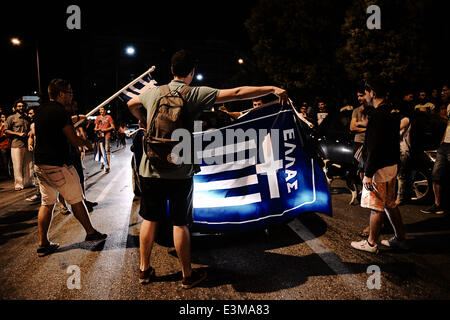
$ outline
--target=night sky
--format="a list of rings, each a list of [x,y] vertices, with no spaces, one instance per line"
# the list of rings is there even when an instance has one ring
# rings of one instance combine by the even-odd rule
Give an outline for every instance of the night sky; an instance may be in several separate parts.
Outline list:
[[[114,2],[94,1],[42,1],[31,3],[13,3],[1,11],[1,48],[2,52],[1,67],[3,75],[3,89],[0,98],[0,105],[7,109],[11,107],[14,100],[24,95],[28,95],[38,90],[36,55],[36,45],[39,49],[40,69],[42,91],[46,99],[46,88],[50,80],[57,77],[71,80],[75,93],[75,100],[79,101],[82,110],[90,110],[113,94],[119,89],[153,65],[157,67],[154,77],[160,84],[170,81],[169,63],[171,54],[180,48],[187,48],[195,52],[199,58],[199,71],[204,74],[205,78],[202,84],[220,88],[237,66],[236,60],[250,51],[250,46],[244,22],[250,15],[251,8],[257,1],[233,1],[224,2],[204,1],[176,2],[172,1],[157,5],[154,1],[141,2],[133,1]],[[77,4],[81,10],[81,30],[68,30],[66,22],[70,15],[66,12],[68,5]],[[125,54],[126,45],[133,45],[136,49],[136,56],[130,57]],[[14,36],[22,40],[22,45],[18,47],[12,46],[10,40]]]

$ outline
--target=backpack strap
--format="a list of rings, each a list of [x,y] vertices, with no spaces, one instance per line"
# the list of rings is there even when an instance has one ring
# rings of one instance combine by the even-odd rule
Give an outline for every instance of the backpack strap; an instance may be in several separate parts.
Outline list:
[[[187,85],[185,86],[184,86],[180,89],[178,91],[181,95],[184,101],[185,99],[186,101],[186,97],[189,92],[193,88]]]
[[[151,125],[154,117],[157,111],[158,107],[157,104],[156,106],[158,100],[162,97],[170,93],[170,89],[168,85],[163,85],[159,87],[160,91],[160,97],[159,99],[155,101],[154,107],[151,114],[147,118],[147,133],[150,131]]]
[[[169,85],[162,85],[164,86],[160,86],[160,95],[161,97],[166,95],[170,93],[170,90]]]

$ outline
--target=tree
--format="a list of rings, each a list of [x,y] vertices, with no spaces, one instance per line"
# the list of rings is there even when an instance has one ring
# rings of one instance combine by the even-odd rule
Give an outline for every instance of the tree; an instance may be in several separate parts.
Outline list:
[[[412,86],[429,75],[430,69],[426,62],[427,50],[427,44],[424,32],[426,2],[414,0],[354,0],[346,12],[345,21],[341,29],[346,40],[337,52],[337,59],[344,67],[350,80],[355,81],[375,77],[380,78],[391,84],[394,88],[404,86]],[[366,24],[369,15],[365,14],[368,7],[374,4],[381,8],[381,29],[369,30]]]
[[[332,98],[346,82],[343,68],[336,61],[335,49],[340,45],[341,37],[340,29],[348,1],[320,0],[306,0],[302,1],[294,0],[261,0],[258,6],[253,9],[252,14],[245,24],[253,45],[253,52],[257,59],[257,65],[267,73],[268,77],[278,85],[287,89],[292,96],[302,99],[310,100],[320,95],[323,96],[328,92],[332,93]]]

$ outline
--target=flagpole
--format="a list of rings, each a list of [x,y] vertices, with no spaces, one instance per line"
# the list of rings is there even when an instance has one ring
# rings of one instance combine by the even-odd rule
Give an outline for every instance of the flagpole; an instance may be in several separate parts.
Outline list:
[[[152,66],[150,69],[145,72],[140,76],[125,86],[113,95],[96,107],[88,113],[87,112],[86,117],[88,117],[95,113],[102,107],[103,107],[109,103],[119,95],[123,92],[122,91],[129,87],[134,85],[135,84],[145,76],[146,74],[151,73],[155,70],[155,66]],[[74,127],[77,127],[85,120],[83,119],[74,124]]]

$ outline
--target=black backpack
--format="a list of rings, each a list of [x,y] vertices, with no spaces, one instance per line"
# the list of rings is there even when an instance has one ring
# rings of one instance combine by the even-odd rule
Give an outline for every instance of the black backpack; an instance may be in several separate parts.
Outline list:
[[[172,153],[172,149],[180,142],[171,140],[172,133],[177,129],[183,128],[189,130],[192,134],[192,121],[190,121],[189,114],[185,105],[186,100],[186,96],[192,88],[187,85],[178,90],[174,91],[170,91],[169,86],[165,85],[160,87],[161,97],[155,101],[152,113],[148,119],[147,128],[144,140],[144,149],[151,164],[158,170],[167,170],[179,168],[183,165],[175,163],[178,159],[178,155]]]

